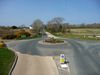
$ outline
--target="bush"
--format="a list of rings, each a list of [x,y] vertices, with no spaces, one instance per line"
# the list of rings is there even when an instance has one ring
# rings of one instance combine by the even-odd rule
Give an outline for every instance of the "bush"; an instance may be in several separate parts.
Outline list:
[[[6,46],[2,43],[0,43],[0,48],[2,48]]]
[[[6,47],[6,46],[2,40],[0,43],[0,48]]]
[[[45,39],[45,42],[52,43],[63,43],[64,41],[59,39],[49,38],[50,39]]]
[[[17,38],[21,38],[23,36],[30,37],[30,33],[29,33],[24,30],[21,30],[15,33],[16,37]]]
[[[16,37],[16,35],[11,34],[7,34],[3,36],[2,35],[2,39],[15,39]]]
[[[35,34],[31,37],[34,38],[38,38],[43,36],[40,34]]]

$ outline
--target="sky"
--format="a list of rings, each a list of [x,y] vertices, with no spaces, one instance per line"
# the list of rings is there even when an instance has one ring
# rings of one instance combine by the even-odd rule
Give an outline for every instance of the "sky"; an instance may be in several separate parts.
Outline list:
[[[62,17],[66,20],[63,22],[65,22],[73,24],[77,24],[86,23],[86,24],[91,23],[100,23],[100,0],[0,0],[0,25],[18,25],[18,26],[23,24],[28,25],[32,24],[34,20],[39,19],[40,19],[45,23],[46,23],[50,20],[55,17]]]

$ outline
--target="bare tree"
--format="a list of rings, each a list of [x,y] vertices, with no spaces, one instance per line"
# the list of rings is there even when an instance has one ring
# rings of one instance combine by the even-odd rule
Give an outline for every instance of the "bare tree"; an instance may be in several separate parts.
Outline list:
[[[42,29],[43,25],[43,22],[39,19],[38,19],[34,21],[31,26],[32,26],[34,31],[37,33],[39,33],[43,28]]]
[[[61,25],[63,24],[64,18],[60,17],[56,17],[54,18],[50,21],[49,21],[47,25],[48,25],[48,30],[52,32],[60,32],[61,28],[59,27],[63,27]]]

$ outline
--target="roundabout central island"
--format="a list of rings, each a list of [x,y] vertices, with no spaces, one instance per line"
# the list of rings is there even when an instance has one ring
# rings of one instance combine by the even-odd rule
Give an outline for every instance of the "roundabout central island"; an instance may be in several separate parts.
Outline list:
[[[66,42],[65,41],[61,39],[55,38],[51,37],[53,38],[47,38],[38,42],[39,44],[48,45],[54,45],[65,44]]]

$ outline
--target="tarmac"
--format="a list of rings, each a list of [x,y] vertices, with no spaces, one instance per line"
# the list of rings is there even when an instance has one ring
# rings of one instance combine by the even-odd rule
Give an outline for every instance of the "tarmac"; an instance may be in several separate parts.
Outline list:
[[[26,54],[17,53],[18,55],[18,60],[16,65],[12,73],[12,75],[59,75],[59,73],[56,65],[52,57],[50,56],[34,56]]]

